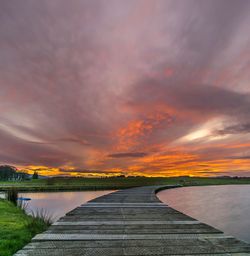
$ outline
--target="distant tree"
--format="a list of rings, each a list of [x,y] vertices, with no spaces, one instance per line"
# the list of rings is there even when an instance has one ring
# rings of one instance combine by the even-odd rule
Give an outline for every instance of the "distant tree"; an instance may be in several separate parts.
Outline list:
[[[19,172],[16,167],[8,165],[4,165],[0,166],[0,180],[17,181],[23,180],[24,179],[28,179],[28,174],[24,172]]]
[[[120,178],[125,178],[127,177],[123,174],[120,175],[115,177]]]
[[[32,178],[33,179],[38,179],[38,172],[36,171],[34,171]]]
[[[25,172],[18,172],[17,175],[18,173],[19,180],[26,180],[30,179],[28,174]]]
[[[8,165],[4,165],[0,166],[0,180],[11,180],[17,178],[17,171],[16,173],[17,169],[15,167]]]

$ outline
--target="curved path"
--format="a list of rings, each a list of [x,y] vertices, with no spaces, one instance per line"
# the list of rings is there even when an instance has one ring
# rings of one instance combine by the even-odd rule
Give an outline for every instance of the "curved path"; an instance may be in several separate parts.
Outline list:
[[[232,237],[224,235],[221,231],[198,221],[169,207],[161,202],[156,196],[156,192],[164,186],[148,186],[122,190],[95,199],[74,209],[56,222],[45,232],[34,237],[31,243],[15,254],[17,256],[79,256],[92,255],[96,256],[145,255],[230,255],[250,255],[250,245]]]

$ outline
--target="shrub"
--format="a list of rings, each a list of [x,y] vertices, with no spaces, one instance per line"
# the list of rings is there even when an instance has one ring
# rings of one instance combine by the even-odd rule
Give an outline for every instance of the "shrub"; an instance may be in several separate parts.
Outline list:
[[[42,208],[40,209],[35,210],[37,211],[31,211],[31,213],[32,219],[30,223],[29,221],[28,227],[31,232],[35,234],[35,233],[39,233],[37,231],[42,229],[45,230],[53,223],[53,219],[52,215],[48,213],[49,212]]]
[[[36,171],[34,171],[32,178],[33,179],[38,179],[39,177],[38,172]]]
[[[7,200],[13,203],[15,204],[13,205],[17,205],[18,194],[18,190],[14,187],[11,187],[7,192]]]

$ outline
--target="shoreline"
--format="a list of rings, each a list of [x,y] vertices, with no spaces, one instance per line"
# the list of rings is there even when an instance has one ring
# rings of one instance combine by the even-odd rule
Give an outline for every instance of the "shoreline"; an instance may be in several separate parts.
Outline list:
[[[81,188],[77,188],[71,189],[73,188],[68,188],[64,187],[59,189],[55,188],[47,188],[37,189],[31,188],[27,189],[22,187],[23,188],[21,188],[14,186],[13,187],[16,188],[17,188],[19,193],[36,193],[45,192],[49,193],[58,192],[58,193],[63,192],[73,192],[96,191],[115,190],[120,190],[133,188],[140,187],[142,186],[137,185],[139,186],[123,187],[105,187],[99,188],[93,187]],[[235,183],[233,184],[210,184],[190,185],[182,185],[178,184],[173,188],[184,187],[194,187],[213,186],[221,186],[240,185],[250,185],[250,183]],[[1,189],[0,187],[0,193],[4,193],[11,189],[12,187],[7,187],[9,188],[7,189]],[[165,186],[165,184],[156,184],[160,186]],[[160,189],[157,193],[161,191],[166,189]],[[144,185],[147,186],[152,186],[150,185]]]

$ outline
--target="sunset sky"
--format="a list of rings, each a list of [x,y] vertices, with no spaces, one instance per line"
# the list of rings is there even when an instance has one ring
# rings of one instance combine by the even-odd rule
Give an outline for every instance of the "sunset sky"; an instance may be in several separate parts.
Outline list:
[[[176,176],[184,175],[203,176],[214,176],[227,175],[250,176],[250,0],[44,0],[40,1],[28,0],[1,0],[0,8],[0,164],[11,164],[22,170],[39,170],[39,174],[48,175],[117,175]]]

